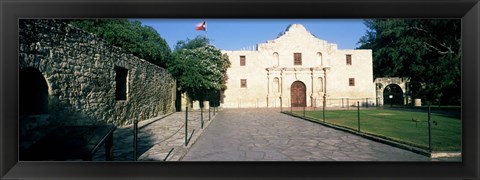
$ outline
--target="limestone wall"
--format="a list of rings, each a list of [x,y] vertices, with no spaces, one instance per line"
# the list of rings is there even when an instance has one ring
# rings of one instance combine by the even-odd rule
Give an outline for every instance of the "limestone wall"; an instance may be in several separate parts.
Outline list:
[[[222,51],[228,55],[232,64],[227,73],[229,78],[227,82],[227,88],[222,106],[228,108],[275,107],[290,107],[291,84],[300,80],[306,87],[306,103],[308,107],[319,106],[326,92],[326,99],[335,99],[350,98],[363,99],[368,98],[370,103],[375,103],[375,87],[373,81],[372,50],[343,50],[337,49],[337,45],[317,38],[305,29],[302,25],[294,24],[278,38],[259,44],[257,50],[251,51]],[[302,65],[294,65],[294,53],[301,53]],[[240,79],[247,79],[247,87],[240,87]],[[245,56],[246,60],[245,66],[240,66],[240,56]],[[346,55],[351,55],[352,64],[348,65],[346,61]],[[354,78],[355,82],[354,86],[349,85],[349,78]],[[354,105],[354,101],[349,101],[349,105]],[[326,103],[331,106],[339,103]]]
[[[175,89],[175,81],[166,70],[134,56],[117,47],[111,46],[93,34],[88,33],[56,20],[19,20],[19,69],[34,68],[40,71],[48,85],[48,112],[41,121],[25,117],[20,118],[20,127],[23,131],[35,128],[35,126],[48,125],[102,124],[107,123],[117,125],[131,124],[135,120],[144,120],[166,114],[174,111]],[[126,92],[126,100],[116,100],[116,68],[127,69]]]

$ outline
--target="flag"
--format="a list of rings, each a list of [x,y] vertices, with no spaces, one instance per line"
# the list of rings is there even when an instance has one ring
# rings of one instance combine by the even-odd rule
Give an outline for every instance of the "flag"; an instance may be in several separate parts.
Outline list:
[[[203,22],[196,25],[195,30],[202,31],[206,31],[207,27],[206,25],[206,21],[203,21]]]

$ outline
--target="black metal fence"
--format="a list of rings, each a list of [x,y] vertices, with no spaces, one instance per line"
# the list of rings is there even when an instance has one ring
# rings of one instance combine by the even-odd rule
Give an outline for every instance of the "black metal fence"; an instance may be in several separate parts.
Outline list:
[[[194,134],[196,129],[193,128],[188,125],[191,125],[196,119],[197,121],[198,116],[194,115],[192,116],[193,113],[199,113],[200,127],[202,129],[204,128],[205,122],[206,121],[210,121],[213,116],[218,112],[219,108],[218,109],[219,102],[212,102],[213,106],[208,106],[208,108],[206,108],[202,106],[199,111],[197,110],[193,110],[187,106],[185,108],[185,123],[184,127],[185,139],[184,146],[188,146],[189,143]],[[139,131],[138,124],[138,120],[134,120],[134,122],[132,130],[133,137],[132,141],[133,141],[132,145],[133,153],[133,160],[137,162],[138,156],[138,135]],[[168,153],[169,154],[165,157],[164,161],[168,158],[174,149],[173,147]],[[208,110],[208,119],[206,118],[207,114],[206,110],[207,112]],[[196,125],[196,122],[195,124],[192,125]],[[204,109],[209,109],[207,110]],[[190,117],[189,115],[190,112]],[[190,127],[191,129],[188,128]]]
[[[205,114],[207,110],[203,110],[206,108],[204,106],[200,106],[200,110],[196,110],[194,111],[188,108],[190,107],[186,106],[185,111],[185,146],[189,146],[188,145],[192,137],[195,132],[195,129],[191,130],[191,132],[190,134],[188,129],[189,123],[189,118],[193,118],[191,117],[189,117],[189,113],[194,113],[192,112],[198,113],[199,111],[200,115],[200,128],[203,129],[204,127],[205,121],[207,121],[206,117],[205,119],[204,116],[204,112]],[[215,116],[219,109],[219,104],[221,104],[217,101],[215,101],[209,104],[212,106],[208,106],[208,117],[208,121],[210,121],[212,117],[212,113],[214,117]]]
[[[392,106],[388,105],[379,107],[373,106],[368,98],[362,99],[347,98],[345,99],[329,99],[331,105],[316,107],[290,107],[287,109],[283,109],[284,112],[291,113],[314,121],[352,130],[361,133],[366,134],[420,148],[430,152],[435,151],[461,151],[461,121],[460,117],[461,111],[461,107],[441,108],[436,108],[434,110],[429,106],[418,107],[406,106]]]

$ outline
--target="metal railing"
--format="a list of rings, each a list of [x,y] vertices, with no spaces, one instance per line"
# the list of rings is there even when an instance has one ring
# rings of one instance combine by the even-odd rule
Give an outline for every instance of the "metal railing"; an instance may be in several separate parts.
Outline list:
[[[460,108],[453,110],[437,110],[433,113],[430,106],[422,107],[412,107],[408,106],[399,108],[401,106],[390,108],[390,106],[373,108],[366,105],[362,106],[362,101],[356,101],[354,108],[332,108],[322,109],[299,107],[290,107],[289,112],[303,118],[310,119],[314,121],[352,130],[358,133],[367,134],[423,149],[429,152],[436,151],[458,151],[461,147],[461,125]]]

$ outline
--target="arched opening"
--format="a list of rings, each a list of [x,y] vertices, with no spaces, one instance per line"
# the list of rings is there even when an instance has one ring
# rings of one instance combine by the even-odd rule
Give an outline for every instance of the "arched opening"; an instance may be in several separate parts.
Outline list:
[[[273,86],[274,93],[275,92],[279,93],[280,91],[280,89],[279,78],[275,77],[273,80],[273,84],[274,88]]]
[[[383,93],[384,104],[385,106],[388,105],[392,106],[397,105],[403,106],[404,104],[404,95],[402,90],[400,86],[396,84],[391,84],[389,85],[388,85],[384,88]]]
[[[39,70],[32,68],[26,68],[20,69],[19,78],[19,111],[20,115],[48,114],[48,86],[45,79]]]
[[[322,53],[320,52],[317,53],[318,59],[320,61],[320,65],[323,66],[324,66],[323,57]]]
[[[294,107],[306,107],[306,87],[304,83],[300,81],[297,81],[293,82],[290,89],[291,89],[291,106]]]
[[[276,52],[273,53],[273,54],[275,61],[276,65],[275,63],[275,66],[279,66],[279,54]]]
[[[318,79],[318,92],[321,92],[319,93],[324,92],[323,88],[324,86],[323,79],[324,78],[320,77]]]

